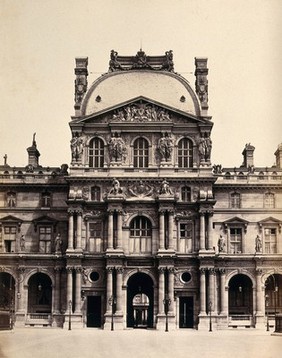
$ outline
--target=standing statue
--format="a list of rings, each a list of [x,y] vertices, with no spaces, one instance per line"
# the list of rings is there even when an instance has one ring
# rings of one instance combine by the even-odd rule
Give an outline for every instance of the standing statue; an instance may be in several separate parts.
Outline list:
[[[109,152],[111,159],[117,162],[120,161],[122,161],[124,156],[126,152],[126,146],[124,141],[116,132],[115,135],[113,135],[108,144],[109,148]]]
[[[81,158],[81,155],[83,151],[83,147],[84,143],[82,136],[78,136],[80,135],[76,132],[70,142],[71,149],[72,155],[72,160],[76,161]]]
[[[206,135],[201,137],[198,143],[198,148],[200,161],[202,162],[206,162],[210,160],[211,151],[212,147],[212,141],[210,137],[207,133]]]
[[[21,235],[20,242],[20,247],[21,251],[25,251],[25,236],[23,235]]]
[[[225,248],[225,239],[221,234],[218,240],[218,251],[220,252],[224,252]]]
[[[161,159],[165,161],[167,161],[171,159],[171,155],[173,148],[173,139],[167,134],[169,133],[165,133],[165,135],[161,138],[159,139],[158,146],[159,151],[161,155]]]
[[[60,233],[59,232],[55,239],[55,251],[57,252],[61,252],[62,250],[62,242],[63,244]]]
[[[255,251],[258,252],[262,252],[262,242],[259,235],[257,235],[256,238],[255,247]]]

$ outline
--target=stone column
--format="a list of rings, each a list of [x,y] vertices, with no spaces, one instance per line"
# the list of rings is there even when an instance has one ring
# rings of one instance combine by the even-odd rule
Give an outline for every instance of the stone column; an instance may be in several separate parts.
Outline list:
[[[159,276],[159,292],[158,309],[158,313],[160,314],[164,314],[164,306],[163,301],[165,297],[164,277],[165,268],[164,267],[160,267],[158,268]]]
[[[81,268],[76,268],[76,277],[75,298],[75,313],[80,314],[81,312]]]
[[[170,210],[169,213],[169,224],[168,222],[169,228],[169,238],[168,247],[171,251],[173,248],[173,228],[174,228],[173,224],[174,214],[173,210]]]
[[[72,251],[74,247],[73,246],[73,239],[74,227],[74,223],[73,212],[69,212],[68,233],[68,250]]]
[[[122,244],[122,226],[123,214],[122,210],[120,210],[118,211],[117,222],[117,249],[119,249],[121,250],[123,245]]]
[[[55,274],[55,280],[54,297],[54,306],[53,304],[54,309],[54,313],[59,313],[60,311],[60,296],[61,278],[61,269],[60,267],[56,267],[54,268]]]
[[[67,267],[67,304],[66,306],[68,309],[69,305],[69,301],[72,300],[72,292],[73,284],[72,269],[73,271],[72,267]]]
[[[164,211],[160,210],[159,213],[159,241],[160,247],[159,245],[160,250],[164,250],[165,246],[165,230],[164,215]]]
[[[202,268],[200,270],[200,314],[206,314],[206,277],[205,272],[206,274],[206,269]]]
[[[122,267],[118,267],[116,270],[117,275],[116,282],[116,304],[117,312],[121,313],[122,311],[122,278],[124,269]]]
[[[264,300],[262,286],[262,270],[256,270],[256,305],[257,305],[256,309],[257,315],[264,315]]]
[[[200,250],[205,250],[205,215],[202,211],[200,214]]]
[[[25,296],[24,287],[24,273],[25,269],[22,267],[19,268],[18,283],[18,291],[19,295],[18,298],[18,302],[17,311],[18,311],[22,312],[26,310],[25,309],[24,302],[25,304],[25,299],[24,294]]]
[[[107,267],[107,300],[107,310],[108,312],[111,311],[111,306],[109,305],[109,301],[113,294],[113,267]]]
[[[221,315],[227,315],[228,307],[227,308],[228,296],[228,291],[225,290],[225,286],[226,276],[225,269],[220,269],[220,295],[221,307],[220,311]]]
[[[171,266],[168,270],[168,296],[170,300],[170,304],[168,309],[169,313],[174,313],[174,268],[172,267]]]
[[[108,213],[108,249],[113,249],[113,211],[109,210]]]
[[[213,231],[212,218],[213,214],[209,214],[208,217],[208,250],[213,250],[213,239],[212,235]]]
[[[209,302],[213,303],[212,304],[212,312],[214,312],[215,306],[215,271],[212,267],[210,270],[209,268]]]
[[[77,225],[76,240],[77,238],[76,245],[76,250],[81,251],[81,244],[82,228],[82,213],[80,210],[77,214]]]

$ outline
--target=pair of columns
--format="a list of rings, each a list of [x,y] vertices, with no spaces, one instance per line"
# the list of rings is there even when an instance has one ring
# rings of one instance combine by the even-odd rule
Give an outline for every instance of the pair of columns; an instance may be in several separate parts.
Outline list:
[[[159,230],[160,250],[168,249],[171,250],[173,249],[173,239],[174,221],[173,223],[174,215],[174,211],[172,210],[160,210],[159,213]],[[165,238],[166,227],[168,227],[168,235],[167,246],[165,241],[166,237]],[[168,216],[164,215],[168,212]],[[168,223],[166,223],[166,220],[168,220]]]
[[[228,290],[226,290],[225,284],[226,278],[226,274],[224,269],[219,269],[220,277],[220,307],[218,307],[218,294],[216,276],[216,270],[213,268],[201,268],[200,271],[200,315],[205,315],[209,310],[217,314],[219,311],[221,315],[226,315],[228,311]],[[207,288],[208,287],[209,292],[206,292]],[[208,279],[208,285],[207,284],[206,279]],[[208,302],[206,301],[208,297]],[[208,275],[205,273],[208,272]]]
[[[82,210],[69,210],[68,215],[69,213],[68,232],[68,246],[67,250],[72,252],[75,248],[76,251],[81,251],[82,249],[81,243],[82,233]],[[74,218],[76,217],[76,228],[75,226],[75,222]]]
[[[164,300],[168,298],[170,300],[170,304],[168,307],[168,313],[173,314],[174,312],[174,268],[172,267],[159,267],[159,289],[158,312],[159,314],[163,314],[165,313],[164,308]],[[165,275],[167,272],[168,278],[167,282],[168,286],[169,287],[165,287]]]
[[[200,250],[213,250],[213,239],[212,234],[213,230],[212,225],[212,213],[204,211],[200,212]],[[207,237],[208,239],[207,244],[207,248],[206,245],[206,227],[207,229]]]
[[[121,210],[108,210],[108,249],[117,249],[121,250],[122,248],[122,229],[123,211]],[[115,248],[114,245],[114,216],[115,212],[117,216],[117,243]]]
[[[124,269],[121,267],[107,267],[107,311],[110,311],[111,307],[110,306],[110,301],[112,305],[113,303],[113,299],[115,299],[116,309],[116,313],[122,313],[122,287],[123,275]],[[114,287],[114,282],[113,275],[116,274],[116,287]]]
[[[72,309],[74,313],[81,314],[81,277],[82,269],[79,267],[76,268],[72,267],[67,267],[67,307],[69,307],[69,303],[71,300],[72,304]],[[74,286],[73,277],[75,274],[75,288]],[[74,297],[74,301],[73,303],[73,299]]]

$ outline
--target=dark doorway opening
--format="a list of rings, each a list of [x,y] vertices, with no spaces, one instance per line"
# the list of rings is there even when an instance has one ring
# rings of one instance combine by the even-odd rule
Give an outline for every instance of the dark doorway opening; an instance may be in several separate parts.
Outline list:
[[[182,328],[193,328],[194,326],[194,304],[193,297],[180,297],[179,300],[179,318],[180,316],[179,323],[179,327]]]
[[[153,328],[153,317],[154,295],[153,282],[150,276],[144,273],[137,273],[129,278],[127,285],[127,327],[142,328]]]
[[[87,299],[87,327],[101,327],[101,296],[88,296]]]

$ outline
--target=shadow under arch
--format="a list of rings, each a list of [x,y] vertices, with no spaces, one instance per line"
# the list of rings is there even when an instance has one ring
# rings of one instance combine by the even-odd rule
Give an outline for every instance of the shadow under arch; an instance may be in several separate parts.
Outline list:
[[[152,278],[149,275],[142,272],[139,272],[134,274],[128,279],[127,284],[127,327],[144,328],[153,328],[153,318],[154,296],[154,286]],[[146,305],[145,302],[140,302],[140,305],[136,304],[136,299],[137,301],[139,296],[141,301],[146,295]],[[141,325],[140,317],[142,317],[142,323]],[[146,319],[143,318],[146,317]]]

